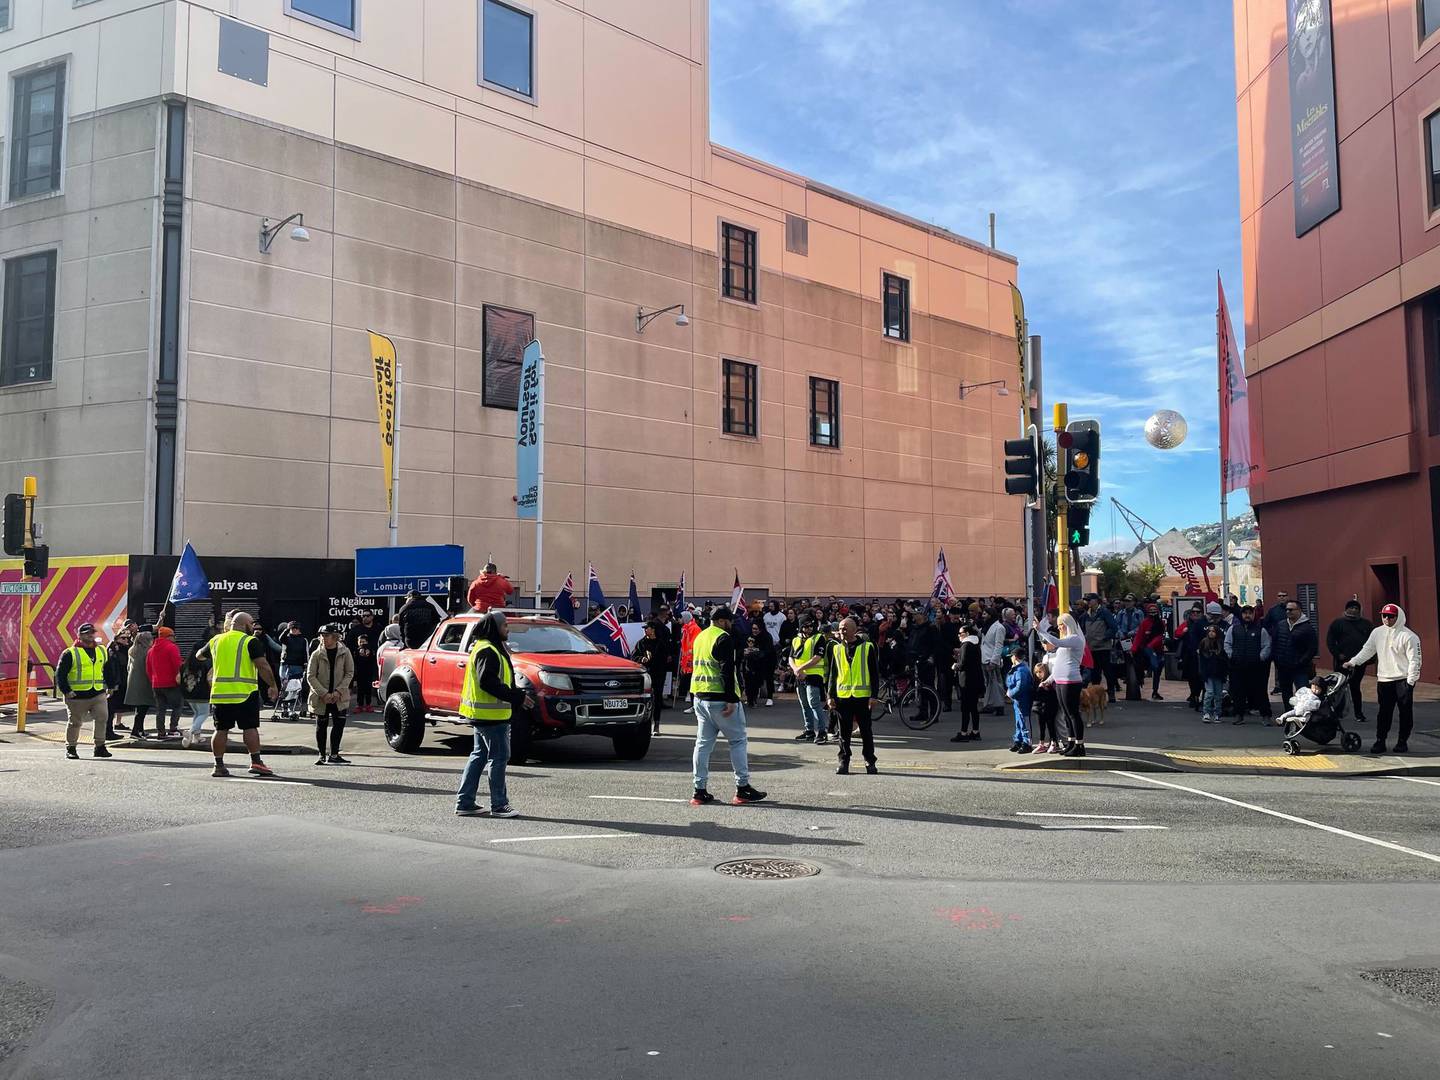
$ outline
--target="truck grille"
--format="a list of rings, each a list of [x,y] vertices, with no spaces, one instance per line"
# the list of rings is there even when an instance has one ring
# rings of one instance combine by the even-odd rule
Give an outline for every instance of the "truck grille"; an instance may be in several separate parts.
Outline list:
[[[640,694],[644,692],[643,675],[637,672],[591,673],[580,674],[571,672],[570,675],[577,692],[583,694],[609,697]]]

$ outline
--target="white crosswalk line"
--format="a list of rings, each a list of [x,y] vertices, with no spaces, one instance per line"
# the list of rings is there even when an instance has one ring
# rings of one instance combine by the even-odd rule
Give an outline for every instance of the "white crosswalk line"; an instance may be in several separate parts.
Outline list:
[[[1081,814],[1034,812],[1016,812],[1016,816],[1029,817],[1120,821],[1138,821],[1139,817],[1129,816]]]

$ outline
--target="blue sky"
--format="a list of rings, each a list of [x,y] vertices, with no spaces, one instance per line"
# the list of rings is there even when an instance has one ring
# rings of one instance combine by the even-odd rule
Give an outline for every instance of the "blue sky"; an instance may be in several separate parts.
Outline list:
[[[989,211],[998,213],[998,247],[1018,256],[1032,332],[1045,338],[1046,401],[1069,400],[1072,417],[1098,416],[1104,430],[1103,487],[1162,530],[1219,518],[1214,274],[1220,270],[1242,336],[1234,67],[1230,4],[1176,4],[1174,0],[909,0],[712,0],[712,139],[982,241]],[[1176,408],[1190,421],[1189,440],[1177,451],[1156,452],[1143,441],[1143,421],[1158,408]],[[1113,534],[1109,509],[1096,514],[1092,532],[1097,544]]]

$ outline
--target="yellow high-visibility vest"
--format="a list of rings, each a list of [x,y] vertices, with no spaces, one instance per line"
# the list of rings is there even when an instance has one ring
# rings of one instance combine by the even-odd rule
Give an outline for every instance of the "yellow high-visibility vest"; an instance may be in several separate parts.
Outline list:
[[[250,657],[247,645],[251,639],[249,634],[239,630],[232,630],[216,636],[209,642],[208,647],[212,662],[211,704],[240,704],[257,692],[259,684],[254,660]]]
[[[484,691],[478,681],[479,658],[484,651],[494,653],[500,661],[500,677],[508,688],[514,688],[514,674],[511,660],[490,640],[481,639],[475,643],[471,651],[467,668],[460,710],[461,716],[473,722],[493,722],[509,720],[512,715],[512,705]]]
[[[104,649],[97,646],[92,654],[82,646],[74,645],[67,651],[71,657],[71,666],[69,678],[71,692],[82,692],[101,691],[105,690],[104,671],[107,655]]]
[[[727,635],[727,631],[712,625],[700,633],[695,640],[693,652],[693,671],[691,681],[692,694],[723,694],[727,691],[724,684],[722,663],[714,657],[714,649],[717,643]],[[738,698],[740,694],[738,671],[730,691]]]
[[[872,696],[869,661],[872,644],[867,641],[858,644],[853,655],[847,659],[846,646],[842,641],[832,645],[832,659],[836,670],[835,691],[837,698],[868,698]]]
[[[824,639],[822,635],[816,634],[803,639],[799,652],[794,656],[794,664],[795,668],[801,668],[812,660],[823,645]],[[823,664],[816,668],[812,668],[799,674],[801,678],[817,677],[822,679],[824,672]]]

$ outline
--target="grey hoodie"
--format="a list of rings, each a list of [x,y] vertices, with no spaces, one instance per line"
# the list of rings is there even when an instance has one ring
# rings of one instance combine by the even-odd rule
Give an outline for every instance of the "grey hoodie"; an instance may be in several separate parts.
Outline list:
[[[1421,667],[1421,645],[1419,637],[1407,627],[1405,612],[1397,606],[1398,614],[1393,628],[1382,624],[1374,629],[1363,647],[1350,662],[1351,666],[1358,667],[1373,658],[1377,659],[1376,681],[1385,682],[1406,681],[1412,686],[1419,682]]]

